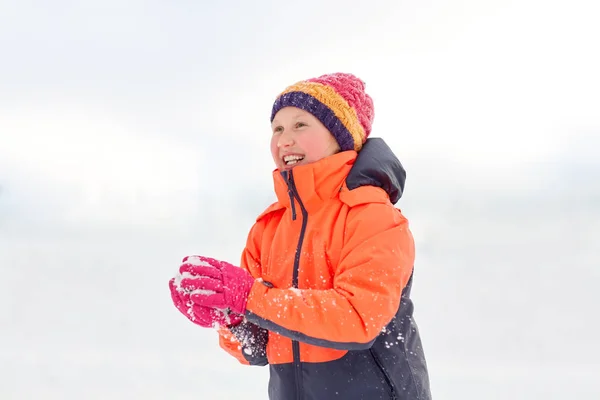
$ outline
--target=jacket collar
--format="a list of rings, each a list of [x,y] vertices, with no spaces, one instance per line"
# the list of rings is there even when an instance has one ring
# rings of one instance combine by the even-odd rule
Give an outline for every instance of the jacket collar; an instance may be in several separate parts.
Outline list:
[[[291,208],[290,194],[295,190],[308,213],[318,210],[324,202],[337,196],[357,157],[357,151],[349,150],[322,159],[316,162],[296,167],[289,171],[282,172],[278,170],[273,171],[274,188],[279,204],[287,208]],[[300,213],[300,207],[296,210]]]

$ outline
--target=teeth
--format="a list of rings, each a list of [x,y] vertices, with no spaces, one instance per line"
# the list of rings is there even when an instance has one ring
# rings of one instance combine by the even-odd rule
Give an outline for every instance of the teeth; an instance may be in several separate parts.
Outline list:
[[[283,159],[287,166],[288,165],[293,165],[297,163],[303,159],[304,158],[303,156],[295,155],[287,155],[289,156],[284,156]]]

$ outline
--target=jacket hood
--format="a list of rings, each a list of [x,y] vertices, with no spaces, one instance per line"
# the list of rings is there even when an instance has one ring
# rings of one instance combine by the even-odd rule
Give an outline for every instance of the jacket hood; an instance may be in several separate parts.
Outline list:
[[[392,203],[396,204],[402,196],[405,184],[406,176],[406,171],[399,160],[387,144],[380,138],[369,138],[359,153],[349,174],[346,180],[346,186],[351,190],[367,185],[380,187],[386,191]]]

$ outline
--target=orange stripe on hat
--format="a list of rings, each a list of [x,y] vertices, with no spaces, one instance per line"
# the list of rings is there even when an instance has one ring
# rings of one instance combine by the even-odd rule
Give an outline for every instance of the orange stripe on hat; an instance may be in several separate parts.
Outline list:
[[[334,114],[345,127],[352,137],[354,144],[354,150],[359,151],[366,140],[366,136],[365,131],[359,120],[356,110],[339,94],[332,87],[316,82],[302,81],[290,86],[283,91],[279,96],[280,97],[288,93],[297,92],[308,94],[333,111]]]

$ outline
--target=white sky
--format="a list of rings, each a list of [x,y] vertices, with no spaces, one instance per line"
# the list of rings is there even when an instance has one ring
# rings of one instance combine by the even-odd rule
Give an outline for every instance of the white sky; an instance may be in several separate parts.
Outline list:
[[[0,1],[0,274],[0,301],[11,306],[0,310],[0,329],[10,334],[5,350],[27,345],[33,353],[13,352],[10,359],[17,371],[33,370],[40,384],[29,386],[17,376],[5,392],[9,397],[41,392],[61,398],[80,398],[80,387],[70,385],[78,367],[97,392],[119,397],[177,392],[191,398],[199,381],[191,374],[186,378],[189,390],[173,387],[177,368],[162,351],[175,341],[199,334],[172,312],[165,283],[183,255],[198,251],[236,261],[253,218],[272,200],[269,111],[276,94],[294,81],[334,71],[352,72],[364,79],[376,105],[373,136],[384,137],[408,169],[407,193],[401,203],[413,225],[422,259],[419,291],[423,334],[427,337],[438,396],[457,399],[470,381],[475,399],[479,390],[502,386],[477,369],[487,342],[453,330],[453,342],[445,346],[451,317],[439,318],[439,302],[463,309],[455,320],[468,321],[497,338],[516,318],[489,295],[497,290],[499,295],[522,271],[521,282],[544,282],[532,298],[516,296],[531,307],[516,319],[531,322],[531,332],[553,331],[531,315],[549,316],[544,296],[554,296],[566,278],[579,302],[577,317],[594,305],[576,278],[598,279],[598,256],[591,238],[600,233],[600,73],[600,3],[594,1],[482,0],[375,1],[231,2],[83,1]],[[61,335],[22,341],[22,332],[36,329],[23,313],[37,310],[35,298],[22,304],[18,283],[28,279],[29,271],[52,281],[49,289],[39,280],[39,290],[47,295],[44,311],[53,316],[68,306],[77,316],[91,307],[104,335],[65,314],[60,318],[45,317],[50,327],[74,339],[51,350]],[[541,382],[561,368],[547,367],[528,390],[525,373],[514,372],[505,392],[494,390],[501,399],[519,389],[524,398],[564,398],[579,378],[580,398],[592,398],[592,380],[575,374],[564,384],[545,391]],[[174,326],[169,332],[153,331],[141,349],[126,354],[145,380],[168,375],[148,393],[137,389],[135,377],[122,382],[112,375],[121,350],[121,329],[133,338],[144,336],[156,315],[162,316],[158,326]],[[520,371],[548,357],[551,339],[538,340],[533,333],[523,336],[513,352],[493,350],[494,356],[514,355],[494,365],[495,370]],[[214,374],[202,382],[225,378],[213,368],[230,368],[212,342],[175,344],[171,356]],[[558,353],[573,371],[597,371],[598,360]],[[105,299],[93,306],[68,302],[80,289]],[[140,280],[146,300],[115,282],[123,277]],[[509,273],[499,276],[481,265],[500,263],[510,257]],[[204,352],[220,362],[194,364],[193,350]],[[134,308],[148,319],[124,326]],[[579,271],[564,275],[566,260],[575,257]],[[249,383],[262,372],[235,369]],[[46,368],[54,359],[61,365],[53,381]],[[442,279],[464,286],[463,298]],[[70,383],[69,395],[51,382]],[[597,323],[579,343],[589,344]],[[102,385],[92,374],[120,383]],[[489,317],[487,305],[502,316]],[[545,252],[550,248],[561,253],[553,258]],[[78,328],[87,333],[86,340],[76,334]],[[450,368],[458,356],[462,367]],[[145,303],[153,310],[139,311]]]
[[[70,218],[145,220],[155,214],[186,216],[197,201],[201,171],[237,170],[231,165],[240,164],[244,173],[268,183],[271,164],[268,153],[268,114],[274,96],[287,85],[299,79],[337,70],[352,71],[363,78],[375,100],[376,114],[373,135],[384,137],[409,165],[421,161],[431,169],[477,165],[475,172],[514,169],[553,158],[584,133],[597,144],[600,127],[600,57],[595,45],[598,37],[593,2],[524,2],[438,1],[390,4],[345,2],[303,2],[301,7],[266,2],[249,5],[239,2],[230,9],[204,5],[112,1],[55,4],[50,8],[34,2],[3,2],[0,9],[0,42],[2,46],[0,113],[0,178],[13,182],[6,188],[17,197],[32,182],[44,182],[52,193],[69,193]]]

